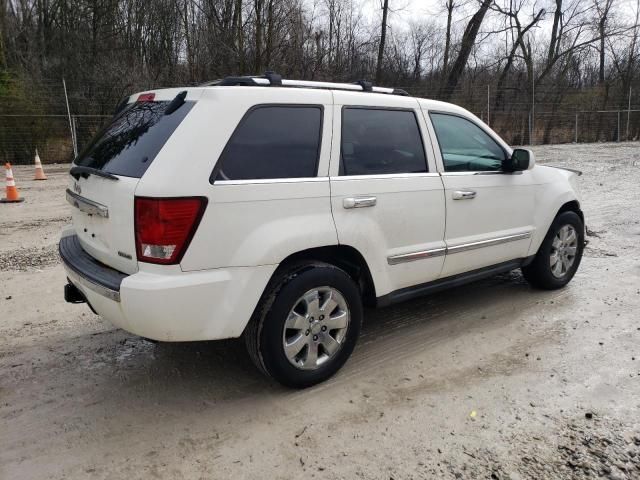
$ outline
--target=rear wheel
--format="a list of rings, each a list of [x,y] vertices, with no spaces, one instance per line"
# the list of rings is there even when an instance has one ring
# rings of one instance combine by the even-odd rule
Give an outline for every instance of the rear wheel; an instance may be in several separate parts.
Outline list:
[[[322,263],[314,263],[299,266],[275,280],[265,293],[258,308],[245,333],[245,339],[249,353],[258,367],[284,385],[296,388],[304,388],[326,380],[340,369],[352,352],[359,335],[362,318],[362,303],[358,286],[346,272],[334,266]]]
[[[556,289],[565,286],[574,276],[579,266],[582,257],[584,246],[584,226],[582,220],[575,212],[567,211],[558,215],[552,224],[532,263],[522,269],[525,279],[533,286],[544,289]]]

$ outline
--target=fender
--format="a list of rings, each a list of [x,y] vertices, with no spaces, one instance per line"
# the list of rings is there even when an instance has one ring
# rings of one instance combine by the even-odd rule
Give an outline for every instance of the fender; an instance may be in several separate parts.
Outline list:
[[[536,228],[529,249],[529,255],[535,255],[543,241],[554,219],[563,205],[569,202],[576,201],[580,205],[580,199],[575,189],[573,184],[577,174],[571,171],[564,169],[559,169],[543,166],[538,166],[533,170],[544,181],[536,186],[534,221]]]

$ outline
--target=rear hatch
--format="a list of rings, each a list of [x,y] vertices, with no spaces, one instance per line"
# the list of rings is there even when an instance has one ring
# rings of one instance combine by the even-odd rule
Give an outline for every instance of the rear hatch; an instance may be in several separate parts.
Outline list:
[[[70,171],[70,184],[66,193],[68,201],[73,205],[72,214],[73,225],[84,250],[99,261],[119,271],[130,274],[138,271],[135,240],[134,204],[135,190],[142,176],[194,105],[193,95],[186,90],[168,89],[131,96],[129,101],[76,159]]]

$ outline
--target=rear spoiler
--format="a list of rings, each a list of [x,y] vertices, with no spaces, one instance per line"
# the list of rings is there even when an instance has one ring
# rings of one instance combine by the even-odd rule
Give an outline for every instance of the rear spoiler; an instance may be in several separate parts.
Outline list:
[[[185,90],[180,92],[172,99],[165,112],[166,115],[169,115],[179,108],[185,101],[187,95],[187,91]],[[116,107],[114,112],[114,116],[121,112],[130,102],[132,96],[125,96]],[[143,93],[139,94],[136,101],[153,101],[156,93]]]

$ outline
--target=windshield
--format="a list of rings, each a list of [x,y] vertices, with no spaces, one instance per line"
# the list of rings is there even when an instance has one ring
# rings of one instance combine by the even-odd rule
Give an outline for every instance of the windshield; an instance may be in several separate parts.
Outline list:
[[[141,178],[144,173],[166,142],[189,112],[195,102],[186,102],[170,113],[165,115],[169,101],[159,101],[157,102],[140,102],[132,103],[114,117],[109,125],[98,134],[75,161],[76,165],[89,167],[104,171],[112,174],[130,177]]]

